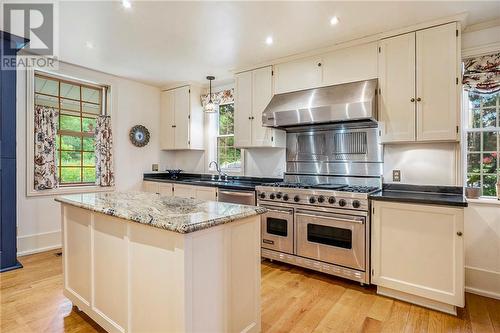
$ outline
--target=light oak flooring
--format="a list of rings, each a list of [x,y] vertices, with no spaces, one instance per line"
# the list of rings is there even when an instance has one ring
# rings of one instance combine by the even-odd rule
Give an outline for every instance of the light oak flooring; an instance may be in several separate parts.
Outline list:
[[[443,332],[500,332],[500,301],[471,294],[466,295],[466,309],[460,310],[458,318],[452,316],[376,295],[374,287],[364,288],[356,283],[282,264],[264,261],[262,265],[262,332]],[[0,274],[1,294],[1,332],[102,332],[102,329],[83,313],[76,310],[62,294],[62,276],[61,257],[56,255],[57,250],[19,258],[25,268]]]

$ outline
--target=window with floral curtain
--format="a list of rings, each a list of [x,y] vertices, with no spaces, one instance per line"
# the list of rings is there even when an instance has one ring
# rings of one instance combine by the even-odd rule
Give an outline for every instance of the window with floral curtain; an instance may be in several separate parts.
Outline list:
[[[53,189],[57,187],[98,185],[103,186],[112,186],[114,182],[111,151],[112,147],[111,127],[109,118],[106,114],[106,87],[87,84],[81,82],[56,77],[35,71],[35,80],[34,84],[35,92],[34,100],[35,116],[34,123],[35,135],[35,167],[34,190]],[[43,152],[38,148],[43,146]]]
[[[500,176],[500,161],[499,157],[500,149],[500,53],[488,55],[464,59],[463,87],[464,91],[464,107],[466,121],[465,126],[467,146],[466,151],[466,181],[468,186],[480,186],[482,196],[496,196],[495,186]]]

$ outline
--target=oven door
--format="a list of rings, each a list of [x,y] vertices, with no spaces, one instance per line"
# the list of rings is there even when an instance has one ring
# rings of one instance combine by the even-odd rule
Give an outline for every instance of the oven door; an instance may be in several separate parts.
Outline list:
[[[296,219],[297,255],[355,269],[365,270],[365,224],[366,218],[361,216],[357,216],[300,210],[296,210]]]
[[[268,206],[264,206],[268,211],[261,216],[261,246],[264,248],[286,253],[293,254],[293,208],[287,208]]]

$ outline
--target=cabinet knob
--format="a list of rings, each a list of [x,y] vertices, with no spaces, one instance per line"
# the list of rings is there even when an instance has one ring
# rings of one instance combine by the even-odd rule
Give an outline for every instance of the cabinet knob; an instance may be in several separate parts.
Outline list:
[[[457,236],[462,236],[463,234],[460,230],[458,233],[457,231]]]
[[[416,102],[420,102],[421,100],[421,98],[419,96],[416,100],[418,101]]]
[[[249,120],[253,119],[251,118],[253,117],[248,117]]]
[[[177,125],[172,125],[172,128],[175,128],[176,126]]]
[[[317,64],[319,68],[320,67],[322,66],[322,65],[321,61],[320,63]]]
[[[412,103],[415,102],[415,98],[411,98],[410,100]]]

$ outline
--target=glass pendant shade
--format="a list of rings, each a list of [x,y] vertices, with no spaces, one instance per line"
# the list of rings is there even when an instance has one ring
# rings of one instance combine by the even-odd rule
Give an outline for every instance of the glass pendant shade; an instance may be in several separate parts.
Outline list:
[[[211,82],[216,78],[213,76],[206,76],[207,80],[209,80],[209,101],[205,104],[204,111],[207,113],[215,113],[216,111],[216,107],[215,103],[213,103],[212,99]]]
[[[214,113],[216,111],[216,107],[214,103],[210,100],[209,101],[205,106],[204,111],[207,113]]]

